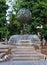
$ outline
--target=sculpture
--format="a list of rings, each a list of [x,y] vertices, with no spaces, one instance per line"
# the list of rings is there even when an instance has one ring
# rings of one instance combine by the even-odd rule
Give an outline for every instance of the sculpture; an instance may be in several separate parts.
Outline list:
[[[27,25],[31,20],[32,16],[31,11],[25,8],[23,8],[19,10],[17,14],[17,20],[19,20],[22,24],[23,22],[23,32],[25,35],[26,31],[26,27]]]

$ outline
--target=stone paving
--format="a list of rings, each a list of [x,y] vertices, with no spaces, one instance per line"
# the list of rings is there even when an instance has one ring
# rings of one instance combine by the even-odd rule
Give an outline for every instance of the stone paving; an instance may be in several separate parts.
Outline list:
[[[1,62],[0,65],[47,65],[47,61],[43,60],[44,61],[13,61]]]

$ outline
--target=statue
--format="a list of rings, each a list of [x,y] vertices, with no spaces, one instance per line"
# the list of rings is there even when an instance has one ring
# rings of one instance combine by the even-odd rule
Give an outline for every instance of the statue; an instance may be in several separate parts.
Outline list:
[[[22,24],[23,22],[23,31],[22,29],[23,33],[23,34],[27,34],[26,28],[28,23],[31,21],[32,16],[31,11],[25,8],[23,8],[19,10],[17,14],[17,20],[19,20]]]

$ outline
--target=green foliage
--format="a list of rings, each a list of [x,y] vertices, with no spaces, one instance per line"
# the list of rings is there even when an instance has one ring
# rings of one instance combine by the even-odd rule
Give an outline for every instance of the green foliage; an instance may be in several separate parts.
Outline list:
[[[22,24],[18,21],[17,20],[16,15],[12,14],[12,13],[11,11],[10,18],[10,24],[7,26],[9,31],[10,31],[9,35],[20,34],[20,29]]]
[[[1,34],[0,38],[5,37],[7,38],[9,34],[9,32],[7,28],[8,27],[1,27],[0,30],[0,36]]]
[[[45,36],[47,33],[47,0],[14,0],[16,4],[13,4],[13,7],[16,13],[16,15],[13,14],[13,10],[11,13],[10,11],[10,20],[9,18],[10,24],[7,24],[6,21],[6,11],[8,7],[5,3],[7,2],[4,0],[0,0],[0,38],[4,37],[8,37],[8,35],[11,36],[9,35],[20,34],[20,30],[23,29],[23,24],[18,21],[17,18],[17,14],[20,9],[25,8],[29,9],[31,11],[32,15],[32,19],[28,25],[27,24],[26,29],[27,33],[32,34],[37,34],[38,31],[39,33],[40,31],[41,35]],[[43,28],[42,29],[38,29],[35,27],[43,25]],[[10,1],[11,1],[12,0],[10,0]]]
[[[39,32],[44,36],[46,33],[47,35],[47,0],[17,0],[16,5],[15,3],[13,6],[16,12],[17,12],[22,8],[26,8],[30,10],[32,14],[32,22],[31,20],[29,25],[28,23],[27,30],[28,32],[32,34],[37,34],[35,33]],[[36,29],[37,26],[40,26],[43,25],[43,29]],[[15,1],[16,1],[16,0],[15,0]]]
[[[0,0],[0,38],[5,37],[7,37],[9,33],[9,32],[6,25],[6,10],[8,7],[6,4],[6,0]]]

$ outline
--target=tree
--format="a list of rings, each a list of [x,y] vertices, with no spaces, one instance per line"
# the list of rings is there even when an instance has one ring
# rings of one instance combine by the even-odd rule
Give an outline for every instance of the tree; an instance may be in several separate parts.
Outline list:
[[[0,38],[5,37],[8,35],[8,31],[6,23],[6,11],[8,7],[6,4],[6,0],[0,0]]]
[[[7,26],[10,33],[8,34],[11,35],[20,34],[20,30],[22,25],[19,21],[17,21],[16,15],[11,12],[10,13],[10,20],[9,18],[10,24]]]
[[[29,9],[31,11],[32,15],[32,21],[30,21],[30,23],[28,27],[27,26],[27,30],[28,32],[28,29],[31,34],[37,34],[35,33],[40,32],[42,36],[46,35],[47,33],[47,1],[45,0],[16,0],[18,1],[14,0],[16,1],[16,4],[13,5],[13,7],[16,12],[17,13],[20,9],[25,8]],[[41,28],[39,29],[35,28],[38,26],[40,26],[43,25],[43,26],[42,30]],[[31,30],[29,30],[29,29],[30,29]]]

